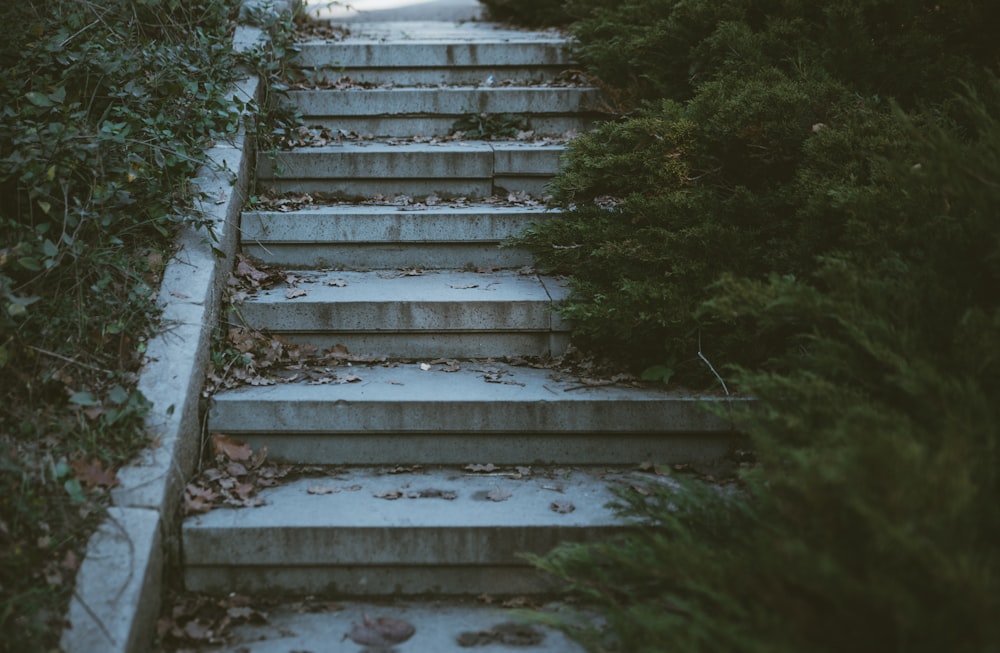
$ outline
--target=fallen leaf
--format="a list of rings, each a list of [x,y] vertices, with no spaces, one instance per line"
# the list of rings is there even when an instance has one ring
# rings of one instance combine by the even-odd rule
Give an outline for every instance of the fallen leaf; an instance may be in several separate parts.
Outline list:
[[[69,462],[74,471],[76,478],[87,488],[101,487],[110,488],[118,485],[119,481],[115,474],[114,470],[106,466],[103,462],[96,458],[89,461],[77,460]]]
[[[362,612],[362,622],[352,624],[352,629],[346,636],[357,644],[362,646],[379,647],[383,648],[404,642],[411,638],[415,632],[415,627],[410,623],[404,620],[387,617],[370,618]]]
[[[439,498],[447,500],[453,500],[457,498],[457,492],[449,490],[441,490],[434,488],[428,488],[418,491],[414,491],[407,493],[407,497],[412,499],[425,498]]]
[[[246,443],[242,441],[223,434],[212,434],[213,449],[216,455],[222,455],[233,461],[239,462],[248,461],[252,458],[252,450]]]
[[[338,493],[341,491],[341,488],[334,486],[328,486],[314,485],[307,488],[307,493],[313,495],[322,495]]]
[[[465,470],[473,472],[492,472],[498,469],[494,464],[490,463],[486,464],[470,464],[464,467]]]
[[[300,297],[306,296],[308,294],[307,290],[300,288],[288,288],[285,292],[286,299],[294,299]]]
[[[346,280],[338,278],[336,279],[328,280],[325,285],[332,287],[345,287],[349,284]]]
[[[538,646],[545,638],[545,633],[528,624],[512,622],[505,622],[494,626],[487,630],[462,632],[456,639],[459,646],[464,647],[486,646],[494,644],[511,647],[531,647]]]
[[[512,496],[512,493],[503,489],[499,488],[495,488],[487,493],[486,497],[489,501],[498,502],[506,501],[508,499]]]
[[[561,514],[567,514],[572,512],[575,510],[575,506],[571,502],[565,501],[555,501],[550,504],[550,509],[554,512]]]
[[[380,498],[388,500],[396,500],[404,496],[403,492],[399,490],[388,490],[372,494],[376,498]]]

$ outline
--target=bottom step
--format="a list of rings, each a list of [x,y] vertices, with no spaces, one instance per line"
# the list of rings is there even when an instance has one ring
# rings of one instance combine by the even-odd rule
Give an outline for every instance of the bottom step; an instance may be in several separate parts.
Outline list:
[[[550,579],[527,564],[522,554],[545,554],[562,541],[591,542],[621,532],[626,526],[608,505],[614,498],[613,487],[627,487],[646,482],[671,483],[670,479],[633,470],[527,468],[499,468],[477,463],[466,468],[432,469],[394,473],[389,469],[334,469],[328,475],[300,478],[259,492],[266,505],[253,508],[220,508],[186,520],[183,526],[184,582],[189,592],[343,596],[456,595],[544,593],[555,589]]]
[[[535,653],[581,653],[584,649],[560,632],[544,626],[526,623],[522,617],[511,610],[472,602],[436,601],[395,603],[388,605],[365,603],[318,603],[314,601],[299,601],[275,605],[268,603],[238,609],[261,617],[229,628],[225,635],[215,638],[225,642],[221,647],[215,645],[186,650],[238,653],[272,653],[341,651],[345,653],[392,651],[399,653],[455,653],[472,650],[478,653],[494,653],[526,650]],[[412,634],[404,641],[378,644],[378,638],[398,639],[405,637],[412,627]],[[540,608],[543,612],[552,613],[561,609],[557,603]]]

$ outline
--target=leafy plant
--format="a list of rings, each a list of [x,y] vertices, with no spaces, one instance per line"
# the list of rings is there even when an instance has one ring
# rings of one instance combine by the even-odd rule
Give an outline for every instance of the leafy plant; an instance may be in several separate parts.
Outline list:
[[[149,404],[135,389],[136,373],[157,313],[154,292],[177,227],[200,224],[187,182],[204,160],[204,148],[239,129],[241,103],[228,93],[240,64],[230,49],[229,32],[237,4],[230,0],[102,0],[84,3],[63,0],[41,3],[30,0],[0,6],[0,16],[7,28],[0,55],[4,73],[0,83],[0,370],[5,376],[0,399],[0,650],[51,650],[57,643],[75,569],[88,535],[100,514],[116,470],[147,443],[142,424]]]
[[[520,133],[528,130],[528,125],[523,116],[508,113],[500,114],[481,113],[477,114],[470,114],[461,118],[454,123],[452,129],[453,133],[460,133],[467,138],[489,140],[514,138]]]

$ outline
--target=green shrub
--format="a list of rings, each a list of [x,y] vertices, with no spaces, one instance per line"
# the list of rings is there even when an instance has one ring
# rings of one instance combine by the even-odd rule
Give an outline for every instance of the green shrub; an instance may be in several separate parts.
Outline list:
[[[899,104],[860,92],[858,82],[836,74],[837,60],[850,58],[849,48],[795,75],[781,65],[747,65],[748,56],[721,65],[684,103],[669,102],[620,124],[606,125],[575,146],[555,197],[569,215],[529,236],[550,265],[574,269],[578,298],[568,308],[592,343],[646,364],[700,350],[697,332],[715,363],[757,402],[733,418],[751,436],[760,464],[730,488],[663,489],[653,500],[633,491],[623,495],[623,506],[643,527],[613,544],[562,547],[538,563],[566,580],[599,607],[608,624],[602,631],[563,624],[592,651],[991,651],[1000,649],[1000,576],[996,544],[1000,537],[1000,284],[1000,82],[978,70],[970,78],[938,79],[930,96]],[[643,159],[649,166],[633,184],[627,173],[607,184],[603,174]],[[974,68],[975,49],[960,45],[962,60]],[[943,89],[968,83],[963,94],[947,96]],[[668,307],[649,319],[655,296]],[[603,194],[619,194],[614,210],[596,207],[610,204]]]
[[[233,0],[101,0],[1,3],[0,17],[6,29],[0,48],[0,274],[0,444],[0,651],[52,650],[57,644],[77,562],[107,499],[107,484],[93,483],[87,468],[110,475],[147,443],[142,421],[149,404],[135,388],[136,374],[157,312],[154,290],[178,225],[199,223],[188,181],[203,161],[204,148],[238,129],[240,104],[228,94],[239,63],[231,52],[228,35],[236,4]]]
[[[486,7],[488,17],[492,20],[520,25],[536,27],[565,25],[570,19],[563,6],[565,0],[480,0]]]

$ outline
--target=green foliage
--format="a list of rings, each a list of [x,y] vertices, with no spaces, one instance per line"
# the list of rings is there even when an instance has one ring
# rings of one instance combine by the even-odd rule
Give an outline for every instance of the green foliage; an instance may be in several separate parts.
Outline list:
[[[465,138],[490,140],[497,139],[508,139],[516,137],[519,133],[528,129],[528,125],[523,116],[508,113],[500,114],[481,113],[467,115],[454,122],[452,132],[461,132]]]
[[[536,27],[549,26],[557,26],[566,24],[570,19],[564,7],[565,0],[480,0],[486,7],[488,17],[492,20]]]
[[[75,563],[107,495],[106,470],[115,470],[145,444],[143,421],[149,404],[135,389],[135,377],[156,313],[154,292],[174,233],[180,224],[199,225],[187,181],[202,163],[204,148],[239,129],[241,103],[228,94],[240,63],[231,52],[228,35],[236,4],[231,0],[101,0],[93,2],[3,2],[0,16],[7,29],[0,51],[0,270],[0,411],[0,650],[51,650],[57,642]]]
[[[755,405],[733,418],[752,438],[760,464],[729,489],[697,488],[661,492],[653,501],[637,493],[623,495],[623,508],[644,526],[611,545],[565,546],[538,563],[575,586],[609,621],[604,631],[562,625],[594,651],[991,651],[1000,649],[1000,575],[996,544],[1000,537],[1000,274],[1000,82],[994,77],[1000,49],[984,32],[983,20],[997,20],[998,5],[982,1],[930,3],[902,0],[849,0],[833,3],[632,1],[619,4],[590,2],[590,17],[576,28],[584,55],[643,104],[635,113],[574,142],[565,173],[555,184],[555,203],[567,210],[563,218],[537,228],[525,238],[547,266],[574,274],[575,298],[565,307],[584,343],[632,362],[652,379],[662,370],[687,383],[711,383],[710,371],[695,354],[703,352]],[[676,59],[661,67],[643,60],[659,41]]]

